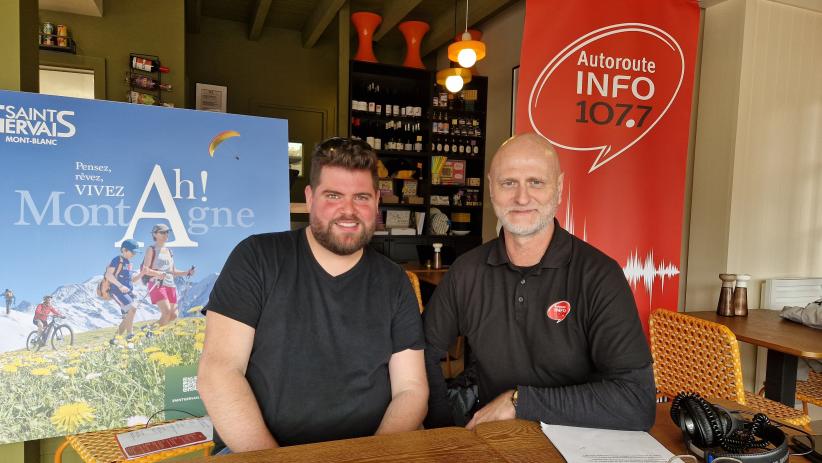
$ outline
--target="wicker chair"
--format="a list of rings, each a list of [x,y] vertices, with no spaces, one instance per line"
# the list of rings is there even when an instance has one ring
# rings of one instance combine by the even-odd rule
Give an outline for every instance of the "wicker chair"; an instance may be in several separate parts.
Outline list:
[[[797,381],[796,386],[796,398],[803,403],[803,411],[807,416],[808,412],[808,404],[810,403],[822,407],[822,373],[811,371],[809,373],[808,379],[803,381]]]
[[[67,436],[55,452],[54,463],[62,463],[65,450],[70,444],[84,463],[152,463],[195,452],[202,452],[205,456],[209,456],[214,443],[211,441],[186,447],[171,449],[137,458],[128,461],[119,446],[115,435],[119,433],[145,428],[143,424],[126,428],[112,429]]]
[[[412,287],[414,291],[418,302],[419,308],[421,314],[424,310],[421,293],[420,284],[418,277],[415,273],[406,270],[407,277],[409,278]]]
[[[681,391],[698,393],[706,397],[730,400],[764,413],[773,419],[793,425],[807,427],[810,421],[809,417],[798,410],[749,392],[744,391],[739,349],[735,335],[726,326],[664,309],[657,309],[651,314],[650,321],[651,349],[654,362],[653,367],[657,389],[665,396],[673,397]]]

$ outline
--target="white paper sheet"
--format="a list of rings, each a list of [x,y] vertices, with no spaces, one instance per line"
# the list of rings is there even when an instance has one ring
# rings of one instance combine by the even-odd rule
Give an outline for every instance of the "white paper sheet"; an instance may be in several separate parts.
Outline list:
[[[638,431],[624,431],[551,425],[541,423],[542,431],[559,451],[568,463],[665,463],[674,455],[646,432]]]
[[[194,419],[188,419],[119,434],[116,436],[119,446],[128,459],[132,459],[146,455],[159,452],[173,448],[183,447],[213,440],[213,426],[209,417]]]

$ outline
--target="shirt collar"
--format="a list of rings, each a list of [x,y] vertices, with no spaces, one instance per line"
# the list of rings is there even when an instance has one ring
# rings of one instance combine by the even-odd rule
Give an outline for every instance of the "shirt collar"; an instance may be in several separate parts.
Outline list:
[[[572,247],[572,242],[571,235],[559,225],[558,221],[554,218],[554,231],[550,242],[548,248],[537,265],[539,269],[548,268],[560,268],[565,266],[570,262]],[[494,246],[492,246],[486,261],[488,265],[495,266],[506,264],[512,266],[505,247],[505,234],[501,232]]]

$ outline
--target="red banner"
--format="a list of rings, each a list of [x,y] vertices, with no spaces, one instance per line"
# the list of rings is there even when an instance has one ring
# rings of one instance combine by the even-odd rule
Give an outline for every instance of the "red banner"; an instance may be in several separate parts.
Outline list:
[[[563,227],[607,253],[621,264],[632,289],[646,331],[649,310],[660,307],[677,309],[684,193],[695,57],[699,23],[699,8],[696,0],[527,0],[516,113],[516,133],[536,131],[556,145],[565,175],[565,188],[557,216]]]

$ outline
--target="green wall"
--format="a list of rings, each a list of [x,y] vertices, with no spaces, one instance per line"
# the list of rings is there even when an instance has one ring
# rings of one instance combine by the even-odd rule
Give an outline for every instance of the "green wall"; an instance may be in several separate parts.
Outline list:
[[[0,60],[3,64],[0,68],[0,89],[29,91],[34,92],[39,91],[38,78],[37,11],[36,7],[37,3],[29,0],[2,0],[0,6]]]
[[[186,35],[186,54],[189,89],[189,107],[193,109],[195,102],[195,84],[200,83],[227,86],[227,112],[241,114],[289,118],[289,135],[293,141],[296,132],[307,127],[300,127],[324,117],[323,130],[314,130],[315,136],[304,136],[304,154],[306,161],[314,143],[320,141],[320,137],[328,137],[336,134],[338,60],[337,25],[335,20],[313,48],[303,48],[299,31],[271,28],[265,28],[257,41],[248,40],[248,24],[206,17],[200,19],[200,32]],[[302,202],[306,176],[297,179],[292,190],[292,201]],[[304,168],[307,174],[308,162]]]
[[[260,104],[273,104],[285,106],[323,108],[333,117],[336,105],[337,59],[336,25],[333,23],[313,48],[303,48],[300,33],[292,30],[265,28],[258,41],[248,40],[248,25],[243,23],[206,17],[201,17],[200,33],[186,34],[186,62],[191,95],[190,107],[194,107],[194,90],[196,82],[228,86],[228,112],[255,115]],[[334,128],[329,120],[328,131]]]
[[[158,55],[163,65],[170,68],[171,73],[163,75],[163,81],[172,84],[174,91],[164,94],[164,100],[173,103],[177,107],[185,107],[185,55],[184,0],[105,0],[103,8],[104,14],[103,18],[43,10],[40,11],[40,22],[48,21],[57,24],[66,24],[77,43],[77,54],[106,59],[106,99],[125,102],[128,86],[125,80],[130,52]]]

